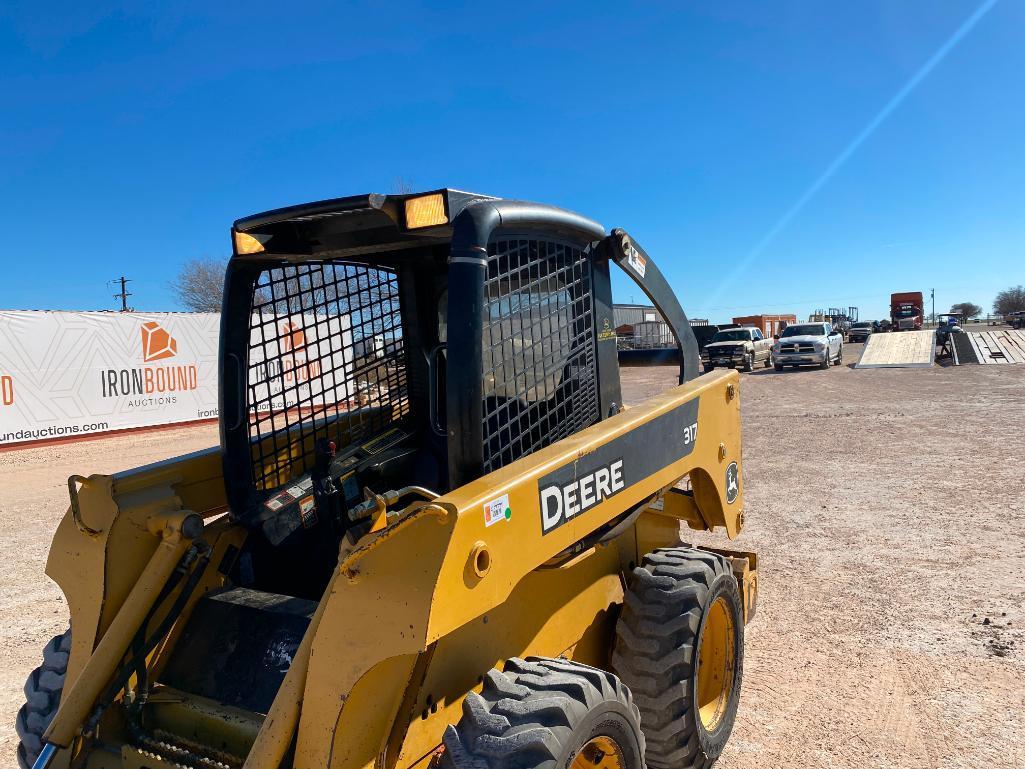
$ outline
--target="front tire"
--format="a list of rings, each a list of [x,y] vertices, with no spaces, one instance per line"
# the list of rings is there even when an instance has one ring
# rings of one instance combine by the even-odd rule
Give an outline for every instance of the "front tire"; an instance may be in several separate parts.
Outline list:
[[[837,359],[836,357],[835,364],[837,366],[841,366],[843,362],[843,344],[841,344],[838,350]]]
[[[745,355],[743,366],[743,372],[752,372],[754,369],[754,354],[750,353]]]
[[[71,633],[70,629],[63,634],[55,637],[43,648],[43,663],[29,675],[24,687],[26,701],[17,714],[15,727],[20,740],[17,750],[18,765],[22,769],[31,769],[42,748],[42,737],[53,718],[59,705],[65,680],[71,644]]]
[[[441,769],[644,769],[644,740],[639,713],[628,688],[612,673],[563,659],[533,658],[509,658],[503,672],[493,669],[484,676],[482,693],[470,692],[463,701],[463,714],[457,726],[449,725],[444,736],[445,751],[441,760]]]
[[[653,769],[683,769],[708,766],[719,757],[731,733],[738,709],[743,669],[743,615],[737,582],[726,559],[716,554],[682,547],[658,550],[649,554],[630,576],[623,612],[617,624],[617,637],[612,663],[614,670],[629,687],[639,708],[646,741],[645,764]]]

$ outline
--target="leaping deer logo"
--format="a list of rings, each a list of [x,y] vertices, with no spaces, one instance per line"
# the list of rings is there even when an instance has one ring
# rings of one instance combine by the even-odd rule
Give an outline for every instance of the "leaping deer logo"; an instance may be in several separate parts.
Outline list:
[[[732,462],[727,468],[726,473],[726,500],[728,504],[732,504],[736,499],[739,493],[739,470],[736,462]]]

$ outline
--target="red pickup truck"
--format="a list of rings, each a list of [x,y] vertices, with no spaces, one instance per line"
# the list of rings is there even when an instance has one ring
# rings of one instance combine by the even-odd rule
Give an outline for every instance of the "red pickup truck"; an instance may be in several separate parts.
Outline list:
[[[891,294],[891,330],[921,330],[923,323],[924,296],[922,292],[899,292]]]

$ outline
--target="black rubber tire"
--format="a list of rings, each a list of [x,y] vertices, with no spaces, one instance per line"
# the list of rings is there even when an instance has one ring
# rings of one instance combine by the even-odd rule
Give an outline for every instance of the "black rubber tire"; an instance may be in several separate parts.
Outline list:
[[[612,662],[613,669],[630,688],[639,709],[646,740],[646,765],[652,769],[684,769],[709,766],[719,757],[732,731],[739,702],[743,670],[743,616],[737,582],[725,557],[688,547],[661,549],[648,554],[630,576],[623,611],[617,625],[617,636]],[[718,598],[723,596],[733,619],[735,660],[732,686],[721,721],[711,733],[705,729],[698,714],[696,664],[709,606]]]
[[[62,695],[71,644],[71,633],[70,629],[63,634],[55,637],[43,648],[43,663],[30,674],[24,686],[26,701],[17,714],[15,727],[20,740],[17,750],[18,765],[23,769],[31,769],[42,747],[42,737],[56,713]]]
[[[445,751],[441,760],[441,769],[568,769],[579,750],[596,736],[612,737],[622,749],[625,769],[644,769],[644,741],[639,712],[627,687],[612,673],[566,660],[531,657],[526,659],[509,658],[502,673],[494,668],[484,676],[482,693],[470,692],[463,701],[463,714],[458,725],[448,727],[444,736]]]
[[[823,369],[828,369],[832,364],[831,356],[827,345],[827,347],[824,356],[824,360],[818,366]]]
[[[838,354],[834,364],[837,366],[841,366],[843,362],[843,344],[841,344],[838,350]]]
[[[713,371],[715,367],[711,366],[704,366],[704,373],[709,373]]]
[[[754,369],[754,353],[750,353],[745,355],[742,369],[745,372],[752,372]]]
[[[772,360],[771,355],[767,355],[763,363],[763,368],[768,369],[772,364]]]
[[[784,370],[784,365],[781,363],[775,363],[773,364],[775,371],[780,372]]]

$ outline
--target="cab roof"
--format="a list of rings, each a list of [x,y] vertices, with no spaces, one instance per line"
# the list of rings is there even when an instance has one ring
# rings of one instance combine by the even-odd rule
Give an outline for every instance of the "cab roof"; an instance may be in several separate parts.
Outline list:
[[[605,231],[598,223],[562,209],[542,204],[509,200],[487,195],[448,188],[423,192],[389,195],[372,193],[313,202],[271,210],[239,219],[232,224],[233,252],[236,257],[263,254],[312,255],[343,251],[353,253],[420,246],[446,242],[452,238],[454,221],[466,209],[475,204],[492,202],[509,211],[511,205],[522,218],[569,223],[592,237],[602,237]]]

